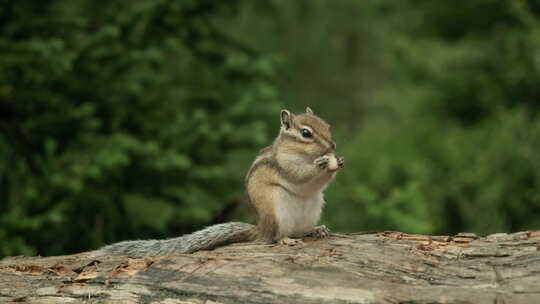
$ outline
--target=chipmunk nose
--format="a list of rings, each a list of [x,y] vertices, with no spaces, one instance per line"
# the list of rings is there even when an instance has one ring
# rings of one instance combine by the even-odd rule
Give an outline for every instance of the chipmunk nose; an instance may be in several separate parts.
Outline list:
[[[336,145],[334,141],[330,141],[326,143],[331,145],[328,147],[327,145],[326,148],[322,154],[323,155],[331,154],[335,154],[336,150]]]

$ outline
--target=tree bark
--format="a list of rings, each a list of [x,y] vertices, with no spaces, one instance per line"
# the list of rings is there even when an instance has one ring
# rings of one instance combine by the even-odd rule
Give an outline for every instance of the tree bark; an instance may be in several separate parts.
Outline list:
[[[117,256],[95,258],[89,253],[55,257],[11,257],[0,260],[0,303],[182,303],[448,303],[500,304],[505,303],[540,303],[540,230],[508,234],[496,234],[481,238],[469,233],[452,236],[434,236],[410,235],[397,232],[334,234],[322,240],[306,239],[303,245],[289,247],[251,243],[229,245],[215,250],[164,257],[151,257],[143,259],[133,259]]]

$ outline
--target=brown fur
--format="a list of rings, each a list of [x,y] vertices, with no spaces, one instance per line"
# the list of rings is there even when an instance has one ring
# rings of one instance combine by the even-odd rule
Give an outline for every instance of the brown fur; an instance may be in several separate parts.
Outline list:
[[[324,204],[323,193],[326,186],[333,178],[337,169],[336,163],[343,165],[343,160],[335,157],[335,145],[332,140],[329,125],[315,115],[308,107],[305,114],[295,115],[285,110],[281,111],[281,132],[272,145],[263,149],[253,163],[246,177],[246,187],[250,201],[257,211],[258,217],[258,226],[236,222],[217,224],[184,236],[162,240],[125,241],[107,246],[93,252],[97,255],[122,254],[132,257],[159,256],[180,253],[191,253],[199,250],[210,249],[227,244],[261,239],[268,242],[279,241],[285,244],[297,244],[298,240],[289,239],[289,237],[301,237],[308,234],[323,237],[329,234],[325,226],[315,227],[319,219]],[[313,131],[313,137],[305,138],[299,131],[304,127]]]
[[[297,115],[292,114],[287,111],[283,111],[281,116],[282,122],[281,132],[272,145],[263,149],[252,165],[246,177],[246,185],[250,202],[257,209],[259,237],[267,241],[274,241],[287,236],[280,234],[280,229],[276,214],[276,206],[279,202],[280,194],[287,193],[295,197],[308,197],[325,185],[333,178],[333,173],[323,171],[313,164],[315,160],[326,154],[335,152],[335,144],[332,140],[330,125],[310,111]],[[308,127],[313,133],[313,138],[303,138],[300,132],[301,127]]]

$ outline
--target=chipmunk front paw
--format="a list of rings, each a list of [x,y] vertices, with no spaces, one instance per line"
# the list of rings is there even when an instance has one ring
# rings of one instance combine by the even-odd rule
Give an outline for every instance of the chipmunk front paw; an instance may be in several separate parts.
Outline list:
[[[324,155],[316,159],[315,160],[314,162],[316,166],[320,169],[325,169],[327,168],[329,163],[330,163],[330,158],[328,155]]]
[[[345,165],[345,161],[343,157],[339,157],[337,160],[338,165],[338,169],[339,167],[340,169],[344,167]]]
[[[339,158],[332,154],[327,154],[315,159],[314,163],[320,170],[326,169],[331,172],[334,172],[344,167],[344,159],[343,157],[339,157]]]

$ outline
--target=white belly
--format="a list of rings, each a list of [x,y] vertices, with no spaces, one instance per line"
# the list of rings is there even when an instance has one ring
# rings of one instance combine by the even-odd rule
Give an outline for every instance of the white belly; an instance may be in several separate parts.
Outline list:
[[[314,196],[307,198],[299,197],[284,190],[279,192],[279,194],[276,200],[276,206],[275,210],[279,228],[279,235],[282,237],[300,237],[309,232],[312,231],[313,227],[318,223],[324,203],[323,195],[322,192],[317,192]]]

